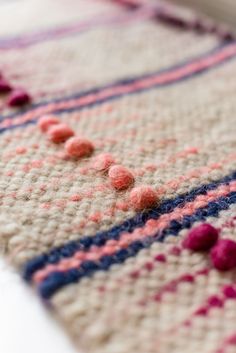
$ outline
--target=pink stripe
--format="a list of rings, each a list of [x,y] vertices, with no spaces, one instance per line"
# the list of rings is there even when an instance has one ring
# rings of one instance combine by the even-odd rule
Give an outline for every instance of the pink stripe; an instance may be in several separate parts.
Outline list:
[[[115,15],[111,16],[110,14],[102,14],[86,21],[73,24],[69,26],[65,27],[61,27],[41,32],[25,35],[18,37],[14,38],[0,38],[0,51],[1,49],[5,50],[17,48],[23,48],[29,46],[51,39],[59,39],[71,35],[86,31],[97,27],[103,25],[113,25],[131,23],[129,22],[144,20],[150,18],[155,13],[154,9],[150,8],[146,8],[141,10],[137,10],[134,12],[129,12],[121,13],[119,16]]]
[[[135,241],[144,239],[153,235],[167,227],[172,220],[179,220],[184,216],[193,214],[198,209],[206,206],[209,202],[213,201],[221,196],[225,196],[231,192],[236,191],[236,182],[234,181],[227,185],[220,185],[217,189],[209,191],[206,195],[199,195],[193,202],[189,202],[182,208],[178,207],[168,214],[164,214],[157,220],[152,219],[148,220],[145,226],[136,229],[130,233],[125,232],[121,235],[119,240],[110,240],[102,247],[93,246],[88,252],[79,251],[75,253],[73,257],[61,260],[58,264],[50,265],[46,266],[43,270],[37,271],[33,278],[34,282],[39,283],[51,273],[55,271],[59,271],[63,272],[75,268],[79,268],[82,263],[86,260],[97,261],[105,255],[114,255],[118,250],[127,248],[132,243]]]
[[[139,279],[142,275],[142,271],[148,272],[148,273],[153,271],[161,262],[164,266],[169,263],[168,259],[169,255],[175,256],[179,257],[181,255],[182,251],[182,247],[180,246],[173,246],[166,252],[161,252],[157,253],[151,257],[149,261],[148,261],[144,264],[141,265],[141,267],[136,267],[135,270],[134,270],[127,274],[127,277],[123,274],[122,277],[117,279],[117,281],[119,285],[127,283],[126,282],[127,278],[132,278],[133,282]],[[203,273],[201,274],[205,275],[209,270],[206,268],[201,270],[197,271],[197,274]],[[226,221],[220,228],[222,232],[228,225]],[[171,283],[175,284],[177,280],[177,278],[167,284],[167,287],[173,287],[169,284]],[[98,289],[102,291],[105,292],[107,289],[105,285]],[[187,280],[187,276],[186,278],[183,274],[184,278],[181,277],[185,283]],[[195,282],[190,280],[187,282],[193,283]],[[236,215],[235,217],[232,219],[236,219]],[[192,272],[191,275],[193,275]]]
[[[65,109],[69,109],[94,103],[99,100],[112,97],[113,95],[126,94],[136,90],[137,89],[143,89],[153,85],[169,83],[192,73],[206,69],[236,54],[236,44],[232,44],[221,51],[206,58],[199,59],[195,62],[186,65],[185,67],[179,68],[172,72],[159,74],[153,77],[146,78],[126,86],[122,85],[114,87],[106,88],[102,91],[96,94],[89,94],[84,97],[67,101],[49,104],[43,107],[37,108],[35,110],[25,114],[18,118],[12,119],[6,119],[0,124],[0,128],[4,128],[17,125],[23,123],[34,120],[40,115],[53,112],[57,110]]]

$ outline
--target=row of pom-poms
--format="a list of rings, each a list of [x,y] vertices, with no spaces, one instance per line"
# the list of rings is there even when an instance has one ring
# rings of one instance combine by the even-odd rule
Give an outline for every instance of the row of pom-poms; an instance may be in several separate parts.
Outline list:
[[[209,224],[205,223],[191,230],[183,242],[183,247],[195,252],[204,251],[209,251],[211,260],[214,267],[220,271],[224,271],[236,269],[236,242],[229,239],[219,239],[219,232],[216,228]],[[76,158],[87,157],[91,155],[95,148],[93,143],[88,139],[81,137],[76,137],[74,132],[68,125],[61,123],[59,119],[53,115],[41,117],[38,124],[42,132],[47,133],[49,140],[55,143],[60,143],[65,142],[65,150],[69,157]],[[135,183],[135,178],[132,172],[124,166],[115,164],[114,158],[108,153],[103,153],[96,157],[93,164],[93,168],[98,171],[108,173],[108,177],[112,186],[119,191],[127,189]],[[137,210],[141,210],[153,206],[157,201],[157,195],[155,191],[152,187],[147,185],[147,186],[134,187],[130,192],[129,199],[131,206]]]
[[[236,241],[229,239],[219,239],[219,230],[209,224],[205,223],[194,228],[189,232],[187,236],[183,241],[182,246],[185,248],[195,252],[209,251],[211,262],[214,268],[220,271],[226,271],[236,269]]]
[[[87,138],[76,136],[73,130],[67,124],[61,123],[57,117],[53,115],[48,115],[40,118],[38,124],[39,127],[43,133],[46,133],[50,141],[57,144],[65,142],[64,148],[68,156],[75,158],[89,157],[93,152],[95,148],[93,143],[89,140]],[[111,185],[116,191],[123,191],[135,184],[135,178],[132,172],[124,166],[116,163],[112,155],[108,153],[103,153],[94,158],[93,167],[96,170],[107,174]],[[156,204],[158,199],[156,191],[150,185],[142,185],[131,189],[129,196],[129,204],[136,210],[141,210],[149,208]]]
[[[0,94],[6,94],[8,95],[7,104],[9,107],[18,107],[30,103],[31,99],[30,95],[27,92],[27,91],[22,88],[18,88],[14,87],[5,79],[1,73],[0,74]]]

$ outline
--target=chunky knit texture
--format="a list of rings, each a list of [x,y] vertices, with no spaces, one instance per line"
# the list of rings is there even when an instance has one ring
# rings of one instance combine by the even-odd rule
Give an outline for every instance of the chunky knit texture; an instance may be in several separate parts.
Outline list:
[[[14,92],[21,88],[32,100],[22,107],[8,107],[9,92],[0,95],[0,246],[12,264],[18,268],[26,281],[32,285],[67,329],[77,346],[90,353],[228,353],[236,351],[236,268],[223,272],[214,270],[209,252],[194,252],[181,246],[190,230],[206,222],[217,229],[220,239],[236,240],[236,138],[235,134],[236,112],[236,42],[232,33],[227,31],[222,35],[221,26],[192,12],[157,1],[69,0],[60,1],[46,0],[24,1],[29,17],[21,16],[15,17],[21,6],[18,2],[12,4],[10,12],[1,11],[0,68],[2,78]],[[52,132],[63,126],[69,129],[76,136],[92,143],[89,152],[78,156],[71,152],[70,143],[53,143]],[[133,179],[123,188],[116,188],[114,183],[120,175],[108,173],[117,164],[131,173]],[[150,204],[150,193],[140,195],[140,191],[150,190],[155,197]]]

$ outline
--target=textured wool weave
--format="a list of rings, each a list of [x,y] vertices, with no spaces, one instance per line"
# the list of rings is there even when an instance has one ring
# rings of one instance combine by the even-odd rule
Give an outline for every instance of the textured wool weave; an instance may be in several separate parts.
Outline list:
[[[8,108],[7,103],[8,95],[0,95],[0,246],[10,262],[19,269],[24,279],[32,285],[69,332],[76,345],[87,353],[232,353],[236,351],[236,270],[223,273],[213,269],[207,253],[194,253],[181,247],[181,243],[191,228],[206,221],[220,230],[220,238],[236,239],[236,129],[236,41],[226,27],[185,9],[157,1],[61,0],[27,0],[0,5],[0,73],[14,87],[23,87],[32,97],[31,103],[21,108]],[[102,153],[109,153],[116,162],[132,170],[135,180],[135,186],[150,185],[158,195],[158,203],[152,208],[137,212],[129,202],[130,189],[118,191],[111,186],[107,174],[94,169],[94,159]],[[73,129],[76,135],[82,135],[91,140],[95,148],[92,156],[76,160],[66,154],[63,144],[51,143],[37,126],[37,122],[44,114],[54,114]]]

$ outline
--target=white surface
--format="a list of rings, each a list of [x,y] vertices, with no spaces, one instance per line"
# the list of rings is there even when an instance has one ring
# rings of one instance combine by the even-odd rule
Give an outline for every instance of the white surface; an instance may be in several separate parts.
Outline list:
[[[19,275],[15,273],[0,259],[0,353],[78,353],[72,345],[63,330],[47,312],[40,301],[34,293],[24,284]]]

